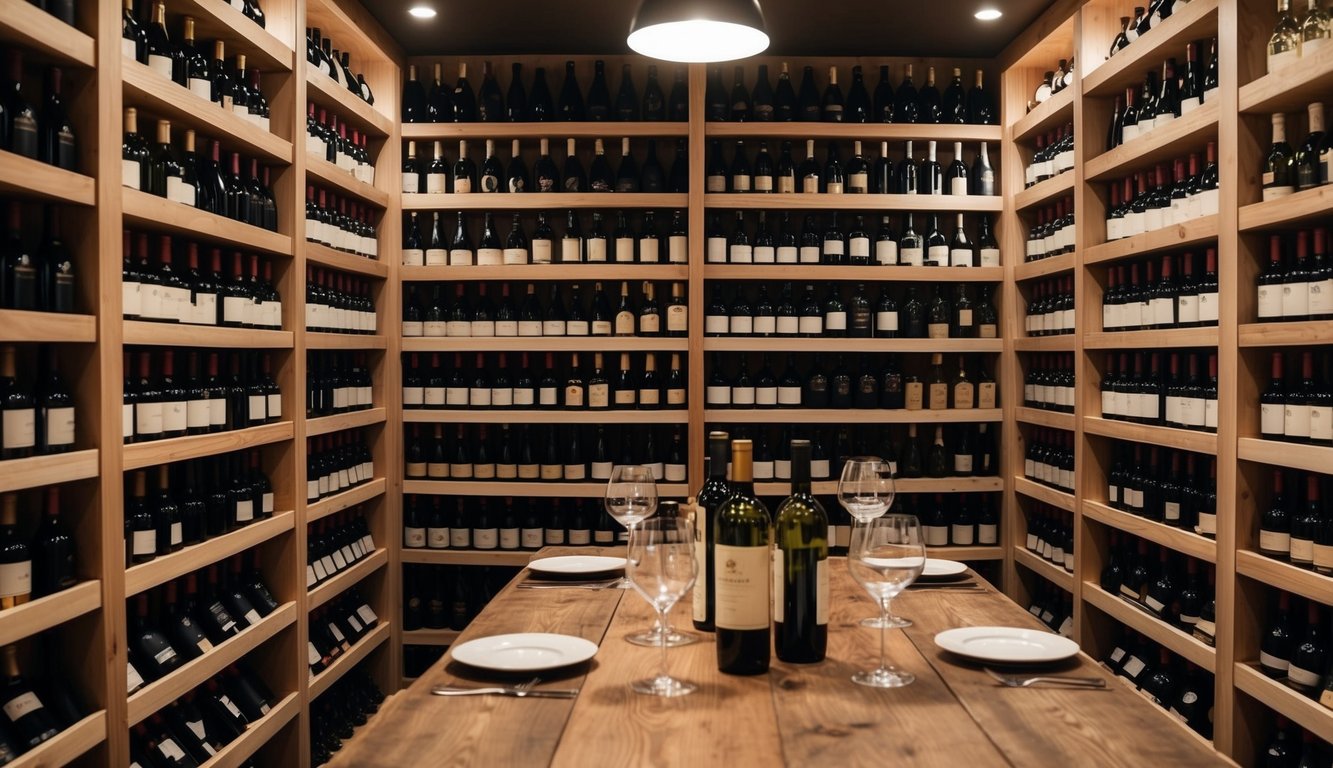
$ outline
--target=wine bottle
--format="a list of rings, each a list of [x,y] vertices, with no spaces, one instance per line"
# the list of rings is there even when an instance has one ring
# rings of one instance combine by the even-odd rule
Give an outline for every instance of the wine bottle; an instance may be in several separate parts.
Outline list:
[[[726,674],[749,675],[765,673],[769,666],[771,638],[769,616],[770,599],[769,553],[772,536],[772,522],[767,508],[754,495],[752,472],[753,448],[750,440],[735,440],[732,444],[732,460],[733,494],[718,506],[713,523],[715,562],[722,564],[712,572],[716,604],[716,626],[719,670]]]
[[[824,660],[827,645],[829,598],[827,529],[828,518],[819,502],[811,493],[810,469],[811,447],[809,440],[793,440],[790,445],[791,457],[791,495],[780,504],[777,510],[774,532],[776,546],[773,552],[773,614],[776,653],[780,660],[793,663],[812,663]]]

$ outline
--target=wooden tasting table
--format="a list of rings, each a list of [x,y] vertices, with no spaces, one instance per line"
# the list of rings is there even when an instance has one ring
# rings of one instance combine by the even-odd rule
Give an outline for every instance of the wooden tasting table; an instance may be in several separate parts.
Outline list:
[[[858,626],[876,610],[839,557],[831,569],[831,609],[827,659],[816,666],[773,662],[768,676],[734,677],[718,672],[712,634],[703,632],[699,643],[668,650],[671,675],[699,684],[694,694],[672,699],[636,694],[628,683],[656,672],[661,650],[630,645],[622,637],[650,626],[654,613],[635,590],[514,589],[529,573],[516,577],[463,632],[457,642],[504,633],[547,632],[580,636],[600,645],[594,661],[558,675],[543,675],[542,687],[583,689],[576,699],[521,699],[497,696],[443,697],[431,695],[432,686],[450,683],[473,686],[498,682],[500,678],[444,660],[396,695],[336,755],[331,765],[361,768],[419,765],[530,766],[685,766],[689,768],[833,765],[900,766],[1060,766],[1195,766],[1231,764],[1204,741],[1083,654],[1056,674],[1107,677],[1109,690],[999,687],[982,669],[949,657],[932,642],[936,632],[959,626],[1000,625],[1045,628],[1035,617],[996,591],[910,590],[894,601],[894,612],[915,622],[905,630],[889,630],[887,652],[890,662],[917,675],[910,687],[884,690],[855,685],[849,678],[856,671],[875,667],[879,630]],[[672,612],[673,627],[691,631],[689,595]],[[540,555],[571,553],[553,548]]]

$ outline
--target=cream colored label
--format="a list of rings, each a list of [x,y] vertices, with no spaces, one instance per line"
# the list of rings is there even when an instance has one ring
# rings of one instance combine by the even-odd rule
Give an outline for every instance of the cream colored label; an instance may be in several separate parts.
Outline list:
[[[767,629],[769,625],[770,588],[769,577],[769,547],[741,547],[718,544],[715,548],[715,575],[716,625],[720,628],[739,630],[752,630]]]

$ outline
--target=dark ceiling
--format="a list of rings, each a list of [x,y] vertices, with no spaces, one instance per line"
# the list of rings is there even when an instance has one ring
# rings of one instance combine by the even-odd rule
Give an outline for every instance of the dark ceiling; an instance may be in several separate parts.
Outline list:
[[[829,0],[761,0],[772,42],[768,54],[792,56],[931,56],[994,57],[1047,7],[1049,0]],[[585,55],[630,53],[624,41],[639,0],[365,0],[365,4],[410,55],[547,54]],[[417,4],[429,4],[439,12],[434,19],[423,21],[409,16],[406,9]],[[982,6],[998,7],[1005,15],[996,22],[979,22],[972,15]]]

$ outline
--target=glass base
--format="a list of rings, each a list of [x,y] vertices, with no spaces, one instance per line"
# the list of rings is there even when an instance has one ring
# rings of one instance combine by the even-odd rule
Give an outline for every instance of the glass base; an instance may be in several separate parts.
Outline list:
[[[891,666],[883,666],[873,671],[856,673],[850,679],[855,683],[869,687],[884,688],[893,688],[906,686],[914,682],[915,676],[909,672],[903,671]]]
[[[633,633],[625,636],[626,641],[635,645],[647,647],[660,647],[664,644],[663,639],[665,634],[666,647],[677,647],[692,644],[699,641],[698,636],[691,633],[684,633],[672,630],[664,634],[659,626],[645,632]]]
[[[896,616],[890,616],[886,618],[876,617],[872,617],[861,620],[860,626],[870,628],[884,629],[893,628],[904,628],[913,626],[913,622],[909,619]]]
[[[668,676],[663,675],[653,678],[647,678],[631,682],[630,687],[637,693],[667,697],[675,697],[687,695],[695,691],[697,686],[691,683],[675,679]]]
[[[626,577],[621,577],[616,583],[611,586],[611,588],[625,590],[634,588],[632,582]]]

